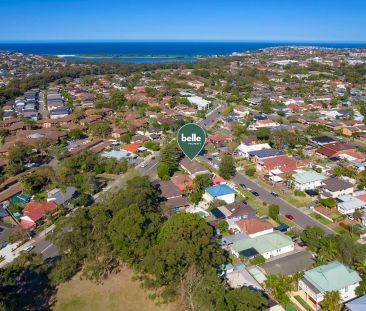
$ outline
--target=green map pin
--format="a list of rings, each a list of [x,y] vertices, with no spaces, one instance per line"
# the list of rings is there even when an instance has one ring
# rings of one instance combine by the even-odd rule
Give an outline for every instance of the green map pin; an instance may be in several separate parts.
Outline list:
[[[205,144],[206,138],[206,134],[204,129],[200,126],[194,123],[189,123],[184,125],[178,130],[177,137],[177,141],[179,146],[185,155],[192,161],[200,152],[203,148]]]

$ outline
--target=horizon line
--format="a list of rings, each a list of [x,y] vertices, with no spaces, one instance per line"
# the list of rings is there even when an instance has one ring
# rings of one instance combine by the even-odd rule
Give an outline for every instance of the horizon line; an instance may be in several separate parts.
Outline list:
[[[58,39],[53,40],[51,39],[19,40],[6,40],[2,41],[0,38],[0,44],[21,44],[44,43],[149,43],[147,42],[156,43],[272,43],[279,44],[283,43],[304,44],[366,44],[366,40],[364,41],[349,41],[337,40],[333,41],[325,40],[285,40],[287,39],[279,40],[255,40],[233,39],[167,39],[62,39],[58,40]]]

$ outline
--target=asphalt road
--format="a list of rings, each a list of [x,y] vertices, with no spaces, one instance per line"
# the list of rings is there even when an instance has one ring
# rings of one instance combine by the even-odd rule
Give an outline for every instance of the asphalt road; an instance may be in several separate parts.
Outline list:
[[[51,242],[47,240],[44,238],[41,239],[33,244],[36,247],[31,252],[43,254],[42,255],[44,260],[47,260],[45,259],[56,257],[58,254],[56,246]]]
[[[256,183],[243,174],[236,172],[232,180],[236,185],[242,184],[259,194],[259,199],[268,204],[275,204],[279,206],[281,215],[285,215],[289,214],[294,217],[294,221],[299,228],[303,229],[307,226],[315,226],[319,227],[324,230],[328,234],[332,234],[335,232],[326,226],[315,220],[301,211],[301,210],[278,197],[273,196],[269,191]],[[219,161],[215,158],[208,154],[206,154],[200,158],[210,163],[210,165],[214,164],[218,165]],[[212,157],[212,160],[208,161],[208,157]]]

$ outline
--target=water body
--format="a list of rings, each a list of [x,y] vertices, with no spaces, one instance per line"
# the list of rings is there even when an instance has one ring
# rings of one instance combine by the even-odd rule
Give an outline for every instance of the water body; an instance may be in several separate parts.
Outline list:
[[[228,55],[234,52],[250,51],[270,47],[283,46],[287,45],[316,46],[335,48],[348,48],[366,46],[366,44],[358,43],[312,43],[290,42],[57,42],[11,43],[0,43],[0,50],[15,51],[31,54],[62,55],[68,59],[77,59],[83,56],[104,56],[102,57],[91,57],[87,60],[141,62],[172,61],[180,61],[185,60],[192,61],[195,56]],[[165,56],[171,56],[167,60]],[[182,56],[186,57],[183,60]]]
[[[192,57],[157,57],[159,56],[151,57],[116,57],[112,56],[108,57],[94,57],[88,56],[68,55],[61,55],[61,57],[67,60],[88,61],[108,61],[119,62],[140,63],[144,63],[165,62],[190,61],[194,61],[198,60],[198,58]]]

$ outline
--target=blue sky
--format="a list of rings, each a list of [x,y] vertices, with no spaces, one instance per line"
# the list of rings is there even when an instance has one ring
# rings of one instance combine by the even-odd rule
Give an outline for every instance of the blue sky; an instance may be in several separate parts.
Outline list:
[[[29,41],[122,40],[177,40],[258,41],[337,42],[366,42],[366,1],[360,0],[341,1],[337,0],[186,0],[106,0],[102,1],[88,0],[0,0],[0,41]]]

